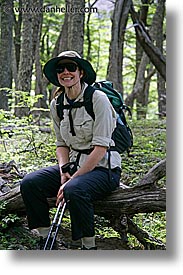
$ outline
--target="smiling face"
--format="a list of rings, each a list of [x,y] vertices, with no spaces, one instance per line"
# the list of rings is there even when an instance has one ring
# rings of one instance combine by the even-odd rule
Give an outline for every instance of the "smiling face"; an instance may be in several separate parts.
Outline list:
[[[61,85],[67,88],[71,87],[78,83],[83,75],[83,71],[79,69],[78,65],[74,61],[67,59],[63,59],[65,60],[61,60],[57,66],[57,70],[56,68],[58,80]]]

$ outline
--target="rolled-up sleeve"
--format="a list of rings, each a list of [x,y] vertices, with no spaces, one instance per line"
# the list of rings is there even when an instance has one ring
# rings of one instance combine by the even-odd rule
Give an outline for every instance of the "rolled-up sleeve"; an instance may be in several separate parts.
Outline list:
[[[111,138],[112,134],[113,131],[116,126],[116,113],[110,102],[108,98],[103,92],[96,90],[94,94],[93,95],[93,109],[95,116],[95,118],[93,130],[93,134],[92,145],[96,145],[110,147],[108,146],[113,145],[113,142]]]
[[[51,102],[50,107],[50,113],[53,121],[53,125],[56,137],[56,146],[59,147],[64,146],[64,147],[68,146],[66,144],[62,138],[60,132],[60,120],[57,114],[56,107],[56,101],[54,98]]]

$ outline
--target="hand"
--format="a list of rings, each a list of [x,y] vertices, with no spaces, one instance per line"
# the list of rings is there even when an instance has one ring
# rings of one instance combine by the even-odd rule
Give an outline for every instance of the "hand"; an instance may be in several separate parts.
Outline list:
[[[61,185],[62,185],[70,179],[71,177],[69,173],[61,173]]]
[[[59,202],[62,201],[62,204],[65,202],[63,192],[63,190],[65,186],[72,178],[69,174],[68,173],[62,174],[61,178],[62,177],[63,177],[65,176],[65,179],[63,179],[64,180],[66,180],[61,186],[57,194],[56,206],[58,206]],[[70,176],[66,176],[66,175],[67,174]],[[69,177],[69,180],[68,178]],[[61,180],[62,181],[62,178]]]
[[[67,183],[65,183],[63,184],[62,184],[57,194],[57,196],[56,205],[57,207],[60,202],[61,201],[62,201],[62,205],[63,204],[65,200],[64,201],[63,190],[66,184]]]

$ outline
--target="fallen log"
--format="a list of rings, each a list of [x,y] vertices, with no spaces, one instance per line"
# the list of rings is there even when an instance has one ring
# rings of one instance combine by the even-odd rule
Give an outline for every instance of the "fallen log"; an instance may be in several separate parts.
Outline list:
[[[120,187],[120,188],[115,191],[109,196],[108,196],[103,200],[95,202],[95,213],[102,216],[111,215],[129,214],[145,213],[158,212],[166,210],[166,189],[161,189],[154,191],[142,190],[135,188],[128,188],[124,189]],[[11,191],[0,196],[0,201],[6,202],[6,209],[7,213],[25,213],[25,206],[22,199],[20,192],[20,185],[12,189]],[[49,199],[49,203],[50,207],[55,207],[55,198],[52,199]]]
[[[130,188],[126,190],[120,188],[114,192],[104,200],[98,201],[95,204],[95,212],[98,214],[102,215],[111,214],[111,215],[116,214],[114,215],[126,214],[130,215],[132,214],[143,213],[159,212],[167,210],[166,209],[166,189],[161,189],[153,191],[149,191],[145,190],[143,191],[139,190],[135,190],[132,188]]]
[[[132,187],[126,186],[125,184],[121,183],[119,188],[110,195],[103,200],[95,202],[95,210],[96,214],[103,215],[112,215],[129,214],[145,213],[165,211],[166,209],[166,188],[160,188],[156,187],[155,183],[166,174],[166,160],[161,160],[158,164],[154,165],[144,177],[140,180],[138,184]],[[9,213],[25,213],[25,208],[20,192],[20,188],[18,184],[8,192],[0,195],[0,201],[6,202],[6,211]],[[49,200],[50,207],[53,207],[55,204],[55,198]]]

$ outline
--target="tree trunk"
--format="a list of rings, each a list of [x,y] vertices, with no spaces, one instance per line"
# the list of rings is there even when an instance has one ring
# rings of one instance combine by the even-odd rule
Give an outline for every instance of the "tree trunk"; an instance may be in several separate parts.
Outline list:
[[[13,35],[12,37],[13,17],[13,0],[8,1],[2,0],[1,3],[1,15],[0,13],[1,21],[1,27],[0,48],[0,88],[6,88],[2,90],[0,90],[0,109],[8,110],[8,98],[7,94],[8,92],[8,88],[10,88],[11,90],[12,84],[12,68],[11,64],[12,60],[12,43]],[[8,6],[8,10],[7,12],[7,8]]]
[[[157,81],[158,99],[158,110],[159,118],[162,118],[166,116],[166,92],[165,81],[159,72],[157,75]],[[163,42],[164,38],[163,27],[163,23],[165,11],[165,4],[166,0],[159,0],[159,15],[157,18],[157,23],[158,29],[157,27],[156,43],[157,47],[163,52]]]
[[[147,26],[147,21],[149,6],[149,1],[151,0],[142,0],[142,6],[140,8],[139,13],[138,11],[139,16],[139,20],[142,21],[145,26]],[[136,72],[138,72],[138,67],[139,67],[143,52],[143,49],[140,44],[138,40],[136,38]]]
[[[64,18],[64,22],[61,29],[60,35],[60,39],[58,39],[59,43],[58,44],[58,54],[63,51],[67,50],[68,48],[68,31],[69,25],[68,27],[69,14],[67,13],[65,13]],[[65,0],[65,5],[67,8],[67,4],[68,6],[70,0]]]
[[[16,17],[14,13],[14,33],[15,33],[13,41],[13,47],[12,52],[13,50],[12,63],[12,79],[13,77],[15,86],[15,90],[18,90],[18,70],[20,58],[20,54],[21,38],[21,32],[22,18],[22,14],[20,11],[19,13]],[[18,8],[22,9],[22,0],[18,0],[19,4]]]
[[[89,61],[93,60],[92,59],[91,53],[91,49],[92,43],[90,33],[90,25],[91,13],[88,13],[86,23],[86,29],[87,45],[88,45],[87,48],[87,52],[86,59]],[[88,6],[90,10],[98,1],[99,0],[95,0],[91,5],[90,1],[88,1]]]
[[[136,35],[139,42],[142,47],[159,73],[160,73],[164,80],[166,80],[166,60],[161,51],[158,47],[153,44],[153,41],[147,31],[143,23],[139,21],[136,13],[132,4],[131,7],[130,11],[135,28],[136,32]]]
[[[114,88],[116,89],[123,94],[122,80],[123,54],[123,50],[124,38],[125,30],[128,18],[129,10],[130,10],[131,0],[117,0],[115,3],[115,7],[112,20],[112,37],[110,45],[109,56],[109,61],[107,73],[107,79],[113,82]]]
[[[132,107],[133,100],[136,98],[137,100],[137,117],[138,119],[142,118],[146,118],[146,114],[148,101],[148,97],[147,96],[148,92],[147,88],[149,84],[150,78],[155,73],[151,65],[150,71],[148,68],[147,70],[147,66],[151,60],[151,56],[149,55],[148,55],[147,51],[144,51],[139,65],[138,64],[138,69],[136,78],[133,90],[131,94],[126,98],[125,103],[130,106]],[[150,37],[148,38],[153,40],[151,41],[156,41],[159,30],[158,17],[162,18],[162,12],[158,5],[157,4],[156,12],[154,15],[149,33],[149,34],[146,35]],[[143,23],[139,18],[139,22],[141,22],[142,22],[143,26],[144,26],[144,21]],[[146,78],[145,75],[147,72],[148,76]],[[138,32],[137,34],[137,40],[138,38]]]
[[[22,29],[22,37],[21,46],[20,59],[18,71],[18,90],[30,94],[31,88],[32,69],[33,67],[33,24],[32,26],[33,14],[28,12],[27,12],[22,14],[22,25],[23,23]],[[29,106],[25,105],[24,106],[24,102],[22,98],[18,96],[16,102],[17,104],[21,103],[21,107],[16,107],[15,110],[15,115],[19,117],[26,115],[29,111]],[[33,5],[33,0],[25,0],[22,2],[23,7],[30,9]]]
[[[84,22],[85,16],[84,12],[77,12],[79,11],[85,7],[85,1],[83,0],[68,0],[70,12],[68,18],[68,50],[74,50],[78,52],[82,57],[83,55],[83,51],[84,33]]]
[[[148,103],[149,87],[150,79],[148,82],[144,83],[143,87],[144,88],[140,90],[139,89],[140,93],[137,93],[136,99],[136,103],[137,119],[146,118],[147,108]],[[139,16],[139,20],[142,21],[145,26],[147,26],[147,20],[148,16],[149,4],[150,0],[142,0],[142,5],[139,12],[138,11]],[[138,72],[137,74],[140,65],[143,54],[143,50],[138,40],[136,38],[136,77],[137,79]],[[132,101],[132,105],[128,105],[132,107],[133,107],[133,103]],[[135,98],[133,96],[133,101],[134,101]],[[147,59],[147,62],[149,62],[149,59]],[[144,69],[145,72],[146,68],[146,66]],[[145,74],[144,77],[145,79]],[[135,81],[136,84],[136,79]]]
[[[136,38],[136,74],[134,83],[134,87],[137,81],[137,77],[139,76],[138,71],[139,73],[139,66],[140,66],[143,55],[143,49],[140,44],[138,40]],[[146,27],[147,23],[147,19],[149,6],[149,0],[142,0],[142,4],[143,4],[140,8],[139,12],[137,13],[139,17],[139,20],[143,22]],[[132,93],[127,96],[125,100],[126,105],[130,106],[131,108],[132,109],[134,105],[135,95],[132,90]],[[144,64],[144,61],[143,62]]]
[[[16,62],[15,62],[17,67],[16,69],[18,72],[19,63],[20,59],[20,55],[21,39],[21,34],[22,18],[22,14],[23,13],[19,12],[18,17],[17,15],[16,17],[14,13],[14,32],[15,32],[14,41],[15,52]],[[19,0],[18,3],[19,1],[19,6],[18,6],[21,10],[22,6],[22,1],[24,0]],[[17,89],[17,86],[16,87]]]
[[[44,111],[49,108],[48,107],[47,102],[47,93],[46,89],[43,89],[43,83],[42,79],[43,79],[41,62],[40,53],[40,44],[42,28],[43,17],[43,13],[38,13],[40,14],[35,13],[34,15],[33,28],[33,34],[34,32],[33,41],[33,49],[34,55],[33,53],[35,65],[35,74],[36,78],[35,89],[35,95],[42,95],[35,104],[36,111],[35,109],[34,114],[39,115],[40,115],[40,113],[44,115],[48,114]],[[43,6],[43,0],[37,0],[35,1],[34,2],[34,7],[37,8],[41,9]],[[42,112],[40,110],[45,110]]]

